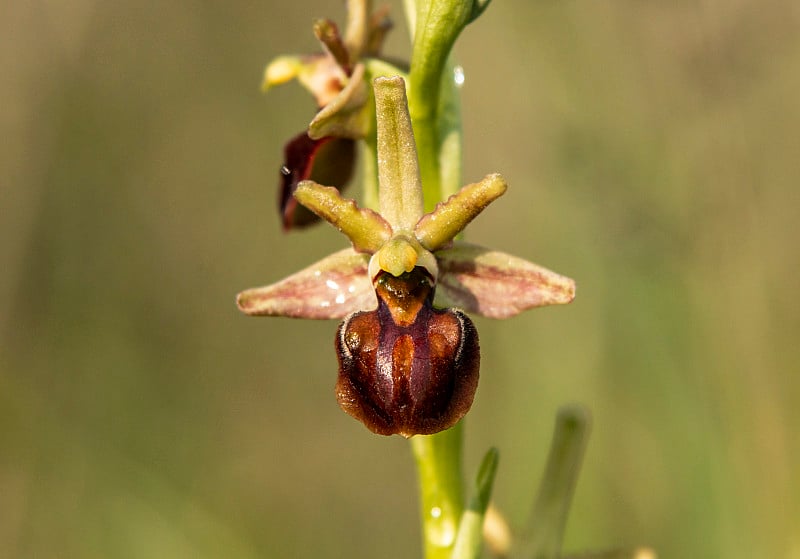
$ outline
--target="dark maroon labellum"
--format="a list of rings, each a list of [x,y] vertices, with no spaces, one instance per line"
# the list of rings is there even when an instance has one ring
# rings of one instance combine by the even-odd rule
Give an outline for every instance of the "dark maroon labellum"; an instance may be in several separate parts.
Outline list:
[[[299,182],[307,179],[329,186],[334,186],[341,190],[350,181],[355,162],[355,143],[353,139],[330,137],[314,140],[304,132],[291,139],[284,148],[284,164],[281,169],[281,186],[279,196],[279,206],[284,231],[304,227],[319,221],[318,217],[299,203],[293,196]]]
[[[336,390],[339,403],[344,411],[362,422],[373,432],[385,435],[398,434],[408,437],[417,434],[432,434],[453,426],[471,407],[479,377],[479,345],[477,332],[471,320],[460,311],[452,309],[434,309],[432,305],[434,290],[433,282],[423,267],[418,267],[397,277],[381,271],[374,283],[379,305],[376,310],[355,313],[346,318],[339,327],[336,344],[340,368]]]

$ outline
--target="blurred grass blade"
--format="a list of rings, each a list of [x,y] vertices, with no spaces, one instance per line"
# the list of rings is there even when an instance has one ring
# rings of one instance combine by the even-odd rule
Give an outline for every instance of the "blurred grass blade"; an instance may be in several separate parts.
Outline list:
[[[633,549],[619,549],[594,552],[581,553],[567,556],[565,559],[656,559],[656,554],[651,548],[642,547]]]
[[[496,448],[491,448],[484,457],[479,469],[470,497],[467,509],[463,513],[459,526],[459,530],[452,554],[452,559],[477,559],[481,552],[484,517],[490,500],[494,478],[497,468],[499,455]]]
[[[588,409],[582,406],[574,405],[559,408],[548,460],[537,498],[528,526],[526,537],[521,547],[522,557],[536,559],[557,559],[559,555],[572,497],[580,470],[590,430],[591,419]]]

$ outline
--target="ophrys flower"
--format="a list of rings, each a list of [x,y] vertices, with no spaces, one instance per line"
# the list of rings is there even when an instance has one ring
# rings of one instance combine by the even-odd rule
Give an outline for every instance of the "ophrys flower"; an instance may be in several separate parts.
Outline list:
[[[275,284],[242,292],[237,299],[240,309],[247,314],[342,319],[336,338],[339,367],[337,397],[341,407],[376,433],[409,435],[434,433],[453,426],[469,409],[475,394],[479,372],[479,343],[473,323],[462,310],[501,319],[533,307],[570,302],[574,296],[574,281],[511,255],[453,240],[487,205],[507,191],[503,177],[493,174],[465,187],[424,215],[418,161],[402,78],[376,78],[374,88],[376,100],[380,213],[358,207],[354,201],[342,198],[337,189],[304,180],[293,194],[299,202],[348,236],[354,248],[343,250]]]
[[[296,79],[312,94],[319,110],[306,129],[294,137],[284,146],[284,163],[281,169],[281,184],[279,204],[284,230],[305,226],[317,221],[315,216],[297,203],[292,194],[301,180],[311,179],[342,188],[349,182],[354,166],[356,151],[355,142],[371,132],[374,120],[369,81],[366,77],[375,65],[385,70],[387,64],[378,58],[385,37],[391,27],[387,7],[372,12],[370,0],[348,0],[348,20],[343,37],[333,21],[326,19],[316,20],[312,30],[322,46],[322,52],[308,55],[284,55],[273,60],[265,69],[262,89],[266,91],[275,86]]]

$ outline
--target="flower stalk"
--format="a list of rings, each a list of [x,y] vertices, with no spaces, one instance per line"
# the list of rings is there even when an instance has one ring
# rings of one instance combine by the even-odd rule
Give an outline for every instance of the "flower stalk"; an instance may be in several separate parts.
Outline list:
[[[414,23],[413,43],[409,79],[409,109],[414,127],[418,151],[426,156],[420,156],[420,171],[426,199],[426,210],[430,210],[437,201],[444,199],[455,192],[460,182],[460,118],[452,72],[445,72],[451,51],[456,39],[463,29],[475,16],[477,2],[473,0],[419,0],[407,2],[407,13],[413,13]],[[443,154],[441,148],[447,145],[451,153]]]
[[[463,511],[462,460],[463,422],[459,422],[451,429],[432,435],[414,437],[410,440],[417,470],[419,488],[420,512],[422,523],[424,555],[426,559],[449,559],[456,540]]]

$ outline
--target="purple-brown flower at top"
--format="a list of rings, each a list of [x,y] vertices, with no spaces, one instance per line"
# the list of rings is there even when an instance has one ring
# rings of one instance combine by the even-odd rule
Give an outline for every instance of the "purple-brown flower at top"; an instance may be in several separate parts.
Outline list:
[[[353,248],[342,250],[273,285],[248,290],[238,294],[238,307],[247,314],[298,317],[343,319],[335,339],[339,363],[337,400],[344,411],[363,422],[372,432],[407,436],[435,433],[453,426],[471,407],[479,377],[479,347],[477,331],[465,312],[501,319],[538,306],[567,303],[574,298],[575,284],[572,280],[508,254],[454,240],[467,224],[508,188],[503,178],[496,173],[465,187],[424,215],[419,170],[403,80],[398,77],[375,79],[380,213],[358,207],[354,201],[342,198],[338,190],[305,180],[297,186],[294,196],[304,206],[339,229],[351,240]]]
[[[355,141],[368,134],[374,120],[364,62],[377,57],[387,32],[391,27],[387,7],[371,13],[371,3],[367,0],[348,0],[348,20],[345,35],[341,36],[335,23],[325,19],[315,22],[313,29],[323,48],[323,52],[310,55],[282,56],[275,59],[266,68],[262,87],[264,91],[295,78],[314,96],[319,110],[307,129],[292,138],[285,146],[280,178],[279,206],[284,230],[305,226],[319,220],[314,214],[296,203],[293,194],[298,184],[305,179],[342,188],[350,181],[355,161]]]

